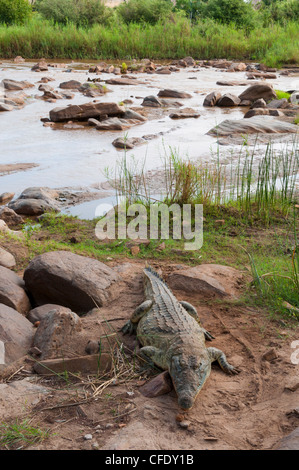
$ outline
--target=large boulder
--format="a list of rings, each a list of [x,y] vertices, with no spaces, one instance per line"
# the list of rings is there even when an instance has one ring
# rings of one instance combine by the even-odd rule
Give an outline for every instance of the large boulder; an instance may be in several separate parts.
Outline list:
[[[73,312],[69,309],[64,307],[59,307],[48,312],[48,313],[41,321],[37,329],[33,342],[33,346],[38,348],[41,352],[40,359],[47,359],[57,357],[65,357],[67,354],[67,349],[74,340],[75,336],[81,331],[81,321],[78,315]]]
[[[222,265],[212,264],[203,264],[198,266],[174,272],[169,276],[167,281],[169,286],[173,289],[191,293],[195,292],[199,295],[206,297],[213,297],[217,296],[221,297],[225,296],[238,297],[240,286],[242,286],[244,280],[242,273],[234,268]]]
[[[60,210],[58,202],[54,199],[58,196],[58,192],[45,188],[34,187],[30,187],[23,191],[19,197],[19,198],[9,203],[8,207],[18,214],[32,216],[36,215],[40,215],[46,212],[57,212]]]
[[[55,108],[50,111],[50,120],[54,122],[60,122],[72,120],[87,120],[90,118],[99,118],[102,116],[106,115],[110,117],[113,116],[122,116],[125,111],[125,108],[116,103],[102,102],[97,103],[93,102],[77,105],[72,105],[65,107],[59,108]]]
[[[97,260],[64,251],[55,251],[40,255],[33,259],[25,271],[24,276],[25,285],[35,301],[36,305],[42,305],[48,303],[55,303],[69,308],[77,313],[85,313],[97,306],[102,306],[115,297],[118,291],[117,284],[120,279],[119,275],[109,267]]]
[[[253,102],[258,99],[262,98],[266,101],[272,100],[277,98],[276,94],[273,88],[270,84],[258,83],[253,85],[248,88],[242,93],[239,96],[240,100],[247,100]]]
[[[0,369],[2,361],[2,365],[6,366],[24,356],[31,347],[35,331],[33,325],[22,315],[12,308],[0,303],[0,348],[1,352],[0,356]]]
[[[245,135],[250,134],[257,134],[261,133],[265,134],[272,133],[270,134],[283,133],[291,133],[295,134],[299,132],[299,128],[295,125],[290,123],[275,119],[271,116],[255,116],[247,119],[233,120],[224,120],[218,125],[211,129],[207,134],[214,136],[229,136],[235,134],[241,134]]]
[[[23,314],[27,314],[31,308],[30,302],[28,297],[25,291],[25,285],[23,280],[19,276],[9,269],[2,266],[0,266],[0,303],[12,308]]]

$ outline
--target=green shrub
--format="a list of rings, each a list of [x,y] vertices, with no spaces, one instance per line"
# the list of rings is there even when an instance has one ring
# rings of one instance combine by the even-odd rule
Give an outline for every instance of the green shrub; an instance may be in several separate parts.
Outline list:
[[[273,1],[269,3],[265,3],[265,0],[264,1],[265,5],[263,7],[261,11],[264,15],[264,17],[268,23],[272,21],[283,23],[287,21],[299,21],[299,4],[298,0],[287,0]]]
[[[165,18],[171,14],[173,7],[171,0],[128,0],[128,2],[120,4],[117,8],[117,11],[121,19],[126,23],[144,23],[155,24],[160,20]]]
[[[13,24],[22,24],[30,18],[32,12],[32,8],[28,1],[29,0],[0,0],[0,23],[4,23],[8,25]]]
[[[220,23],[225,24],[234,23],[238,27],[244,27],[248,29],[252,29],[255,25],[255,21],[257,18],[257,12],[253,8],[251,4],[243,1],[245,0],[209,0],[205,3],[202,3],[200,11],[201,16],[211,18],[215,20]]]
[[[46,19],[51,20],[55,23],[64,24],[72,23],[78,26],[88,27],[94,24],[103,24],[107,23],[112,13],[111,9],[107,8],[102,0],[39,0],[36,5],[35,9],[43,15]]]

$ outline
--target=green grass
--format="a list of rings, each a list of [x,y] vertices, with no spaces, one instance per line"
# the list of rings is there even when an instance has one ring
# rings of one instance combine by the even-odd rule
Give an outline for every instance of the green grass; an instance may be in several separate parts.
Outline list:
[[[32,425],[29,419],[17,419],[12,422],[4,422],[0,423],[0,444],[3,448],[14,449],[23,449],[31,445],[37,444],[41,442],[49,436],[49,431],[40,429],[40,428]]]
[[[197,59],[203,59],[224,58],[236,60],[254,60],[261,61],[270,66],[279,66],[285,63],[299,63],[299,25],[295,22],[289,22],[284,26],[276,24],[248,32],[236,28],[232,25],[223,25],[207,20],[191,26],[187,18],[177,18],[173,21],[162,22],[155,25],[145,24],[128,24],[114,23],[110,26],[96,25],[88,29],[78,28],[73,25],[59,26],[36,17],[25,25],[21,26],[0,26],[0,58],[12,58],[19,54],[28,59],[41,57],[61,59],[86,59],[90,60],[105,59],[114,59],[129,60],[135,58],[149,57],[153,59],[175,59],[190,55]]]
[[[277,99],[280,99],[278,100],[285,98],[288,100],[290,98],[291,94],[280,90],[275,90],[276,96],[277,94]]]

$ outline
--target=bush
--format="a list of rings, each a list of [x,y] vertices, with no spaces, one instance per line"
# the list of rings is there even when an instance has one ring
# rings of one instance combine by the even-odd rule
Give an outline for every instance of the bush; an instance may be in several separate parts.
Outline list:
[[[160,20],[167,17],[171,14],[173,7],[171,0],[128,0],[128,2],[120,4],[117,8],[117,11],[121,19],[126,23],[143,23],[156,24]]]
[[[39,0],[35,6],[36,10],[42,14],[47,20],[53,20],[53,22],[65,25],[69,23],[72,23],[78,26],[88,27],[94,24],[103,24],[107,23],[112,13],[111,9],[107,8],[104,4],[103,0]]]
[[[262,11],[268,23],[272,21],[276,21],[282,23],[289,21],[299,21],[299,4],[298,0],[280,0],[274,1],[267,3],[264,0],[264,4]]]
[[[0,0],[0,23],[4,23],[8,25],[13,24],[22,24],[30,18],[32,12],[32,8],[28,1],[29,0]]]
[[[244,27],[250,29],[254,28],[254,22],[257,17],[257,12],[255,11],[250,3],[246,3],[244,0],[210,0],[201,4],[201,16],[211,18],[223,24],[234,23],[238,27]]]

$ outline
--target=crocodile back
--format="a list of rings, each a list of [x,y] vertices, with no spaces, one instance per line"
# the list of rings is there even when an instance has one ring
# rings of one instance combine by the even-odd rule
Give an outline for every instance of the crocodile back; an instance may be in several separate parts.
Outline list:
[[[154,301],[152,307],[140,321],[137,330],[138,338],[143,345],[148,345],[157,346],[161,349],[162,343],[165,349],[172,346],[178,347],[182,343],[191,346],[200,343],[204,344],[204,333],[198,322],[185,310],[173,294],[163,279],[151,268],[144,268],[144,286],[146,299]]]

